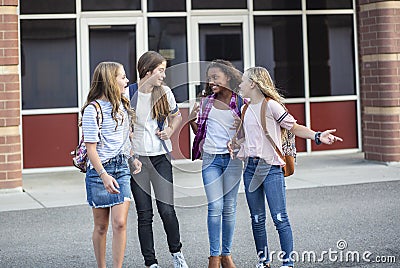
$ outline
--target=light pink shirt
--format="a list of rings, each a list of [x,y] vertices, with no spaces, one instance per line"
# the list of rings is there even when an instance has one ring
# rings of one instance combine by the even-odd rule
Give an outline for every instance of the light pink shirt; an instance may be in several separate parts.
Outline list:
[[[269,141],[266,137],[260,119],[260,113],[262,102],[255,104],[250,104],[245,114],[243,121],[243,126],[245,134],[245,140],[242,144],[237,156],[239,158],[243,160],[247,157],[259,157],[265,160],[267,164],[284,166],[285,164],[283,160],[278,155]],[[282,149],[281,134],[281,127],[290,130],[296,122],[292,115],[288,114],[284,108],[277,102],[272,99],[268,101],[266,108],[266,122],[268,132],[274,141],[278,148]]]

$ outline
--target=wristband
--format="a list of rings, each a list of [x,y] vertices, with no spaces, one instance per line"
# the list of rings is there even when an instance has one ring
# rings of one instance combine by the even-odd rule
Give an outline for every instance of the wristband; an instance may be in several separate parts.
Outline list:
[[[98,175],[101,179],[101,175],[104,175],[102,174],[107,173],[105,169],[103,167],[98,173]]]
[[[322,143],[320,139],[321,134],[322,133],[318,131],[318,132],[315,133],[315,141],[316,145],[320,145]]]
[[[135,153],[132,155],[132,157],[134,160],[139,159],[139,155]]]

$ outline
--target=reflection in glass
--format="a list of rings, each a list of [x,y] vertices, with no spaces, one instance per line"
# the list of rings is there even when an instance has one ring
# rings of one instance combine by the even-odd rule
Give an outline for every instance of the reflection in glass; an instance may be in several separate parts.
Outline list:
[[[105,11],[126,10],[140,10],[141,8],[141,0],[81,0],[82,11]]]
[[[280,1],[274,0],[253,0],[254,10],[300,10],[301,8],[301,0],[278,0]]]
[[[307,0],[307,9],[352,9],[352,0]]]
[[[203,91],[206,85],[206,71],[210,62],[216,59],[221,59],[229,61],[239,70],[242,71],[244,67],[243,54],[243,41],[242,24],[239,23],[231,24],[199,24],[199,54],[201,63],[200,66],[200,72],[199,76],[201,81],[200,85],[196,89],[196,96]]]
[[[307,17],[308,36],[309,74],[310,96],[324,96],[351,95],[355,94],[354,48],[353,24],[352,15],[316,15]]]
[[[167,0],[169,1],[161,0],[148,0],[148,11],[151,12],[160,12],[179,11],[186,11],[186,0]]]
[[[57,4],[54,4],[54,0],[20,0],[20,10],[21,14],[55,14],[72,13],[76,13],[75,0],[57,0]]]
[[[136,81],[136,30],[135,25],[107,25],[103,26],[90,26],[89,30],[90,56],[90,73],[93,74],[95,68],[101,61],[114,61],[123,64],[127,77],[130,81],[130,83]]]
[[[149,38],[149,50],[157,51],[167,59],[166,83],[173,91],[177,102],[183,102],[189,99],[188,90],[188,69],[186,64],[188,59],[187,54],[186,18],[182,17],[178,18],[173,17],[161,18],[148,18]]]
[[[211,1],[199,0],[192,0],[192,9],[247,9],[247,0],[215,0]]]
[[[59,20],[21,20],[21,67],[22,89],[22,109],[34,109],[57,108],[77,107],[77,69],[76,26],[75,19],[63,19]]]
[[[277,87],[285,97],[304,97],[304,73],[302,33],[302,25],[301,16],[258,16],[254,18],[255,32],[255,51],[256,65],[267,68]]]
[[[243,70],[244,66],[243,57],[243,43],[242,26],[241,22],[236,24],[199,24],[199,35],[200,61],[211,61],[215,59],[223,59],[232,62],[238,70]]]

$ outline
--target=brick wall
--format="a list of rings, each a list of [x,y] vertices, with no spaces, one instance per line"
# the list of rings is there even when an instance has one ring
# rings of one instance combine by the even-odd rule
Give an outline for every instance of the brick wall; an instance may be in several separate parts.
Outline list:
[[[366,159],[387,162],[400,162],[400,88],[399,84],[400,80],[400,1],[386,1],[358,0],[357,6],[358,22],[358,43],[360,58],[360,77],[362,112],[363,144]]]
[[[19,48],[18,17],[17,12],[18,0],[0,0],[0,191],[3,189],[21,189],[22,184],[21,161],[21,144],[20,121],[20,98],[19,65]]]

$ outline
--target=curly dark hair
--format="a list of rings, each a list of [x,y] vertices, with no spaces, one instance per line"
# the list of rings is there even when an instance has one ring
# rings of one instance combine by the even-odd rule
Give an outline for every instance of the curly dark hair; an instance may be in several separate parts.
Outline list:
[[[224,74],[230,78],[229,89],[238,94],[239,86],[241,82],[242,75],[240,71],[236,69],[236,68],[231,62],[224,60],[220,59],[216,59],[212,61],[211,61],[207,68],[206,73],[207,74],[210,68],[219,68]],[[206,83],[205,89],[202,95],[203,97],[208,96],[213,94],[213,92],[209,82]]]

